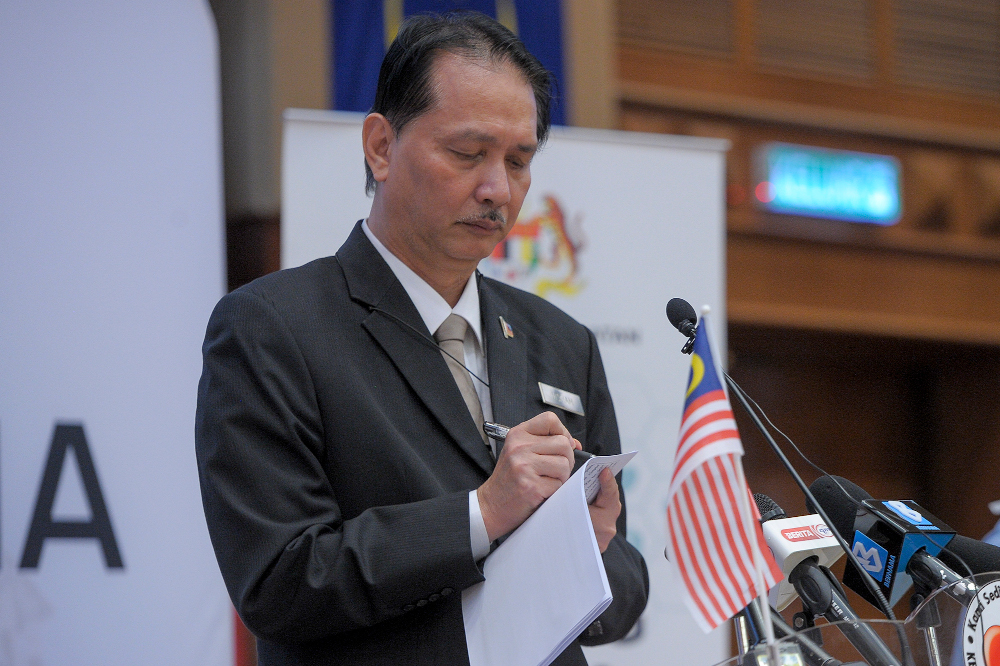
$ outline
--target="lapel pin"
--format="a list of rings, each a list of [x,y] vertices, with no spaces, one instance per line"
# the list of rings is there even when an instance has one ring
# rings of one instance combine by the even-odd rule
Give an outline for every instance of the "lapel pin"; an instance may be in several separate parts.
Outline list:
[[[506,339],[511,339],[514,337],[514,333],[512,329],[502,316],[499,316],[499,320],[502,330],[503,334]]]

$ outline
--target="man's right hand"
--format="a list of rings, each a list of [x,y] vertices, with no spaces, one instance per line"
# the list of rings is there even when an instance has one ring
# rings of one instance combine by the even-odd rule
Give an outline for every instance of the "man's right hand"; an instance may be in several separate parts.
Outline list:
[[[574,464],[573,449],[581,449],[580,443],[574,439],[556,415],[551,412],[545,412],[509,430],[492,476],[476,491],[488,537],[492,541],[514,530],[570,477]]]

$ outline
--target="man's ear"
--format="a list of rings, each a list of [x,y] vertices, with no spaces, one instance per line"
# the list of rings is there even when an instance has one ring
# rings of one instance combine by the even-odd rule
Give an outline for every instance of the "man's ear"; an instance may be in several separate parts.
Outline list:
[[[366,116],[363,124],[362,135],[365,158],[372,172],[376,182],[384,182],[388,175],[392,144],[394,140],[394,133],[390,124],[384,116],[378,113],[371,113]]]

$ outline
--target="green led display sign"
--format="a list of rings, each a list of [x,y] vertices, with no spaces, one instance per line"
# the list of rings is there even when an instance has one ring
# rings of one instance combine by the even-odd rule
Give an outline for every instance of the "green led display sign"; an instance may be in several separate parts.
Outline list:
[[[901,216],[901,173],[899,161],[889,156],[777,143],[762,145],[756,152],[757,182],[754,193],[756,199],[765,210],[776,213],[885,225],[895,224]]]

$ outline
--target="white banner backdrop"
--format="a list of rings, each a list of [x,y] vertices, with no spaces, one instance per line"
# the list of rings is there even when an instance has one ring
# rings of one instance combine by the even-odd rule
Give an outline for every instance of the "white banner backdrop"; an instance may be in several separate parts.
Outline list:
[[[201,343],[210,311],[224,290],[220,123],[217,36],[209,5],[202,0],[90,0],[86,2],[0,2],[0,320],[0,665],[230,665],[233,661],[232,611],[205,528],[194,456],[193,427]]]
[[[554,128],[548,143],[532,162],[532,184],[518,223],[506,240],[480,267],[484,273],[546,297],[593,330],[598,337],[619,422],[623,450],[638,449],[640,455],[625,469],[624,482],[628,508],[628,539],[642,551],[650,571],[651,589],[647,609],[633,634],[617,644],[586,650],[591,665],[713,664],[729,655],[728,624],[707,636],[693,623],[664,557],[666,497],[691,358],[678,352],[685,339],[665,320],[665,303],[675,295],[712,308],[714,333],[725,331],[724,294],[725,219],[724,198],[726,141],[608,131]],[[367,215],[371,202],[365,195],[359,114],[288,109],[285,115],[282,188],[282,265],[289,268],[336,252],[357,220]]]

